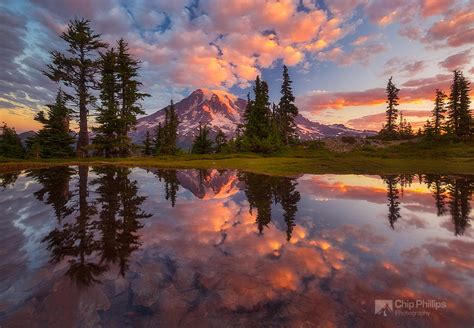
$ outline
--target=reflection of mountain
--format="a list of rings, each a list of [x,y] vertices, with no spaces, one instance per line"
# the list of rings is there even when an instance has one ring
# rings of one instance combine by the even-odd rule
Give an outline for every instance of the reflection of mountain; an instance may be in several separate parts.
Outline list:
[[[214,169],[208,170],[177,170],[177,179],[182,187],[192,192],[197,197],[201,199],[218,199],[230,197],[239,191],[242,185],[238,179],[236,170],[218,170]]]

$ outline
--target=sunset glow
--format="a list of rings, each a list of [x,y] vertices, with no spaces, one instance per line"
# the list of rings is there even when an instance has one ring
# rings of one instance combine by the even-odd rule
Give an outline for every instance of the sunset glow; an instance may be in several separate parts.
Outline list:
[[[297,104],[304,116],[323,123],[342,123],[354,128],[379,130],[383,122],[385,106],[385,84],[391,75],[400,90],[400,110],[416,129],[420,127],[431,111],[436,88],[448,91],[454,69],[460,69],[470,81],[474,78],[473,46],[474,2],[465,0],[448,1],[416,0],[385,1],[380,0],[330,1],[316,0],[245,1],[233,0],[222,2],[217,0],[133,1],[104,0],[99,1],[81,0],[55,1],[22,0],[3,2],[0,6],[0,40],[3,44],[0,53],[2,71],[0,75],[0,119],[20,132],[39,129],[40,125],[33,120],[34,114],[53,101],[57,86],[41,73],[50,60],[48,51],[65,48],[57,34],[65,30],[68,21],[75,17],[83,17],[91,21],[91,26],[110,45],[122,36],[129,43],[132,53],[142,61],[141,75],[144,91],[152,95],[144,102],[144,108],[149,115],[173,100],[179,101],[197,88],[222,89],[244,99],[256,75],[260,74],[269,83],[271,100],[278,101],[282,64],[289,66]]]

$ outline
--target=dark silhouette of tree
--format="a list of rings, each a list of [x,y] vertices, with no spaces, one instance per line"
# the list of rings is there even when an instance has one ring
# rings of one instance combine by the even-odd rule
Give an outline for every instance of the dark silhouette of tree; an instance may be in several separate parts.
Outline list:
[[[295,119],[298,114],[298,109],[294,103],[295,99],[291,86],[292,82],[289,75],[287,66],[285,64],[283,67],[283,82],[281,88],[281,98],[277,108],[277,125],[278,125],[281,138],[284,144],[288,145],[292,141],[297,140]]]
[[[89,200],[88,181],[89,166],[78,166],[78,188],[74,196],[76,202],[72,202],[76,216],[63,221],[43,239],[51,253],[51,263],[58,263],[64,259],[68,259],[69,266],[66,274],[80,287],[86,287],[99,282],[99,276],[109,269],[109,264],[118,264],[122,276],[126,272],[130,255],[141,245],[137,233],[142,226],[139,220],[151,216],[139,208],[146,198],[137,195],[138,187],[136,181],[131,181],[128,177],[130,170],[126,168],[108,167],[94,169],[99,176],[90,183],[97,186],[97,198],[94,202]],[[94,218],[98,212],[98,219]]]
[[[427,185],[431,190],[433,194],[435,201],[435,205],[437,209],[437,216],[443,216],[446,212],[446,201],[447,197],[446,192],[446,187],[444,182],[441,176],[437,175],[426,175],[424,179]]]
[[[70,189],[70,184],[72,177],[76,172],[73,168],[65,166],[61,166],[53,169],[48,168],[44,169],[36,169],[28,172],[27,176],[34,179],[41,184],[41,189],[40,189],[34,193],[35,197],[46,204],[51,205],[54,209],[56,218],[60,224],[62,219],[73,213],[74,209],[72,205],[68,204],[73,197],[73,193]]]
[[[95,34],[90,27],[90,21],[83,19],[76,19],[69,22],[67,30],[59,36],[68,44],[67,55],[57,51],[51,51],[52,63],[47,66],[47,70],[43,73],[53,81],[62,83],[67,87],[72,88],[74,95],[67,94],[66,98],[74,103],[78,107],[79,121],[79,136],[76,149],[77,156],[82,157],[87,157],[87,152],[86,148],[89,144],[88,123],[88,117],[91,106],[96,100],[91,91],[96,86],[95,75],[97,73],[99,61],[97,57],[97,51],[107,45],[100,40],[100,34]]]
[[[0,137],[0,156],[11,158],[21,158],[25,156],[25,151],[22,145],[20,137],[17,134],[14,128],[8,127],[5,122],[0,128],[1,132]]]
[[[446,110],[446,94],[442,91],[438,89],[436,89],[436,93],[435,104],[434,108],[432,112],[432,124],[433,134],[438,136],[442,134],[441,133],[444,127],[444,123]]]
[[[295,179],[287,178],[274,177],[273,190],[274,191],[275,203],[280,203],[284,211],[284,219],[287,226],[287,241],[290,241],[295,223],[294,223],[297,210],[297,204],[301,198],[299,193],[296,189],[297,183],[293,180]]]
[[[470,203],[474,186],[474,180],[466,177],[455,177],[450,182],[447,187],[449,199],[448,200],[448,205],[454,226],[455,226],[455,236],[463,235],[465,230],[470,224],[470,217],[471,207]]]
[[[113,47],[101,55],[100,68],[101,79],[99,85],[101,105],[97,110],[96,122],[100,125],[93,128],[96,134],[93,143],[96,149],[97,153],[106,157],[115,157],[119,155],[119,132],[120,124],[119,101],[118,97],[119,87],[116,75],[117,69],[117,54]]]
[[[382,176],[382,178],[386,184],[387,188],[388,209],[389,209],[388,217],[391,228],[394,229],[394,225],[397,220],[401,218],[400,210],[399,193],[397,186],[399,182],[399,177],[396,175],[385,175],[387,176]]]
[[[163,124],[159,123],[155,131],[154,144],[154,149],[155,155],[165,154],[168,155],[174,155],[178,150],[177,144],[179,119],[178,118],[173,101],[171,101],[170,106],[165,108],[165,119]]]
[[[199,123],[198,132],[193,142],[191,152],[194,154],[209,154],[211,153],[213,149],[213,145],[212,140],[209,139],[209,133],[210,131],[208,127]]]
[[[264,175],[260,175],[252,173],[239,173],[239,179],[245,183],[245,191],[250,207],[250,213],[253,214],[253,210],[257,208],[256,222],[259,233],[262,234],[264,229],[271,221],[272,203],[281,205],[284,212],[283,217],[287,227],[286,232],[288,241],[291,240],[292,231],[295,225],[295,217],[297,210],[297,204],[300,199],[300,195],[296,188],[297,184],[294,179],[283,177],[273,177]]]
[[[398,102],[399,98],[398,94],[400,90],[395,85],[392,81],[392,76],[389,80],[386,88],[387,98],[386,123],[382,131],[381,130],[381,135],[388,138],[397,138],[397,127],[396,123],[398,115],[398,108],[399,103]]]
[[[34,149],[33,145],[37,145],[38,155],[44,158],[59,158],[70,157],[74,155],[73,147],[71,146],[75,140],[70,134],[69,124],[71,111],[70,109],[66,107],[66,101],[64,93],[60,90],[59,90],[54,104],[47,105],[48,109],[46,118],[44,111],[41,111],[33,118],[45,126],[33,137],[27,141],[30,149]]]
[[[215,149],[216,153],[221,153],[223,149],[227,144],[227,138],[223,131],[219,129],[215,138],[215,145],[216,143]]]
[[[162,148],[162,146],[165,140],[164,139],[164,130],[162,126],[161,122],[159,122],[154,132],[153,145],[153,153],[154,155],[158,155],[161,154]]]
[[[143,152],[142,150],[143,155],[147,156],[152,155],[153,151],[152,150],[152,142],[149,131],[147,131],[146,134],[145,139],[143,142]]]
[[[453,133],[458,137],[468,137],[470,134],[470,126],[472,118],[470,108],[470,99],[469,95],[470,89],[470,84],[460,71],[456,70],[454,72],[453,82],[450,89],[450,94],[448,104],[448,131]]]
[[[116,70],[118,90],[118,96],[120,104],[119,109],[120,116],[119,125],[120,156],[124,157],[129,155],[131,150],[131,141],[128,135],[131,130],[134,129],[137,122],[137,116],[141,114],[145,114],[140,103],[145,98],[151,95],[138,91],[142,84],[138,79],[138,71],[140,68],[140,61],[133,58],[129,51],[128,45],[122,37],[117,43],[117,51]]]
[[[160,170],[156,170],[155,174],[159,179],[160,183],[163,180],[165,184],[165,194],[166,200],[170,200],[171,202],[172,207],[174,207],[176,203],[177,193],[179,190],[179,181],[177,177],[177,170],[164,170],[158,169]]]

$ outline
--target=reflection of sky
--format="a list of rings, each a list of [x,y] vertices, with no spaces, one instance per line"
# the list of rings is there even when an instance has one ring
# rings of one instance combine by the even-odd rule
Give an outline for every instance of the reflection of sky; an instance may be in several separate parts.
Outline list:
[[[301,325],[319,318],[341,326],[350,323],[357,325],[378,324],[373,314],[373,299],[415,298],[436,299],[449,302],[447,311],[431,313],[433,321],[415,321],[422,326],[439,325],[446,322],[457,323],[472,321],[473,278],[474,262],[472,251],[474,244],[470,228],[461,236],[454,237],[452,229],[445,229],[451,224],[449,214],[437,218],[432,193],[416,180],[404,192],[400,199],[402,216],[391,230],[387,217],[386,186],[379,177],[328,175],[299,177],[297,189],[301,195],[291,240],[287,242],[283,208],[278,205],[272,207],[272,221],[260,236],[255,223],[257,209],[251,216],[243,185],[235,184],[230,189],[226,181],[234,178],[238,172],[228,171],[207,181],[205,198],[196,198],[197,190],[180,188],[175,207],[165,200],[164,185],[152,173],[134,168],[129,179],[138,181],[138,194],[147,197],[141,208],[153,216],[142,221],[145,226],[140,232],[141,248],[132,255],[129,271],[122,279],[114,269],[102,277],[102,284],[94,286],[76,300],[61,293],[59,288],[66,288],[73,296],[76,290],[62,276],[67,265],[63,262],[54,267],[47,265],[45,247],[39,240],[55,225],[54,213],[51,207],[35,199],[32,194],[39,186],[23,176],[11,187],[0,193],[0,216],[7,219],[1,223],[2,249],[16,250],[9,257],[2,256],[0,274],[0,324],[3,312],[19,305],[22,310],[13,314],[6,325],[36,316],[48,321],[57,314],[53,305],[64,301],[66,323],[80,314],[95,322],[98,310],[106,311],[99,320],[125,315],[130,322],[139,325],[213,324],[219,322],[248,324],[257,320],[279,324]],[[48,295],[43,301],[27,300],[28,295]],[[97,197],[93,187],[89,189],[91,199]],[[195,186],[194,181],[187,181],[184,185]],[[95,178],[92,170],[89,175],[89,182]],[[224,185],[229,196],[225,197],[222,192]],[[86,310],[78,304],[90,304]],[[213,199],[210,190],[219,196]],[[125,302],[121,295],[128,295]]]

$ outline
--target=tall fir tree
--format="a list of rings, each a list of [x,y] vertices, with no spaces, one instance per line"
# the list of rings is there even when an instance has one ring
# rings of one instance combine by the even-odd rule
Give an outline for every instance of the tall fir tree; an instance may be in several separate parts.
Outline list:
[[[79,126],[79,136],[76,149],[77,156],[82,157],[87,157],[87,147],[89,143],[88,117],[91,106],[95,101],[92,91],[96,82],[95,76],[98,68],[98,58],[97,53],[99,49],[106,47],[106,44],[100,40],[100,34],[95,34],[90,27],[90,21],[83,19],[76,19],[69,22],[67,30],[59,36],[68,44],[67,54],[56,51],[51,51],[52,63],[47,66],[47,70],[43,73],[52,80],[63,84],[73,90],[73,95],[68,94],[66,98],[71,100],[77,107]]]
[[[453,82],[450,89],[450,94],[448,102],[448,130],[453,133],[458,137],[467,137],[471,135],[470,128],[471,120],[472,120],[470,108],[470,99],[469,95],[470,89],[470,84],[460,70],[454,70]]]
[[[64,93],[60,90],[59,90],[54,104],[47,105],[48,108],[46,116],[44,111],[41,111],[33,118],[45,126],[32,138],[27,141],[30,149],[34,149],[35,145],[37,147],[38,155],[43,158],[57,158],[70,157],[74,155],[74,151],[72,145],[75,141],[74,137],[69,134],[70,132],[69,126],[71,110],[67,107]]]
[[[143,155],[147,156],[152,155],[152,142],[149,131],[147,131],[146,134],[145,138],[143,142],[143,149],[142,151]]]
[[[24,157],[25,153],[24,148],[22,145],[20,137],[17,134],[14,128],[8,127],[6,123],[3,123],[3,126],[0,127],[1,132],[0,137],[0,156],[11,158],[20,158]]]
[[[115,157],[119,156],[119,147],[120,119],[118,93],[119,87],[116,75],[117,67],[117,54],[113,47],[101,55],[100,69],[101,77],[99,84],[101,105],[97,110],[96,122],[100,125],[93,128],[96,134],[93,143],[99,154],[108,157]]]
[[[387,134],[392,136],[396,135],[396,128],[397,130],[396,122],[398,115],[398,111],[397,107],[399,104],[398,102],[399,98],[398,94],[399,90],[392,81],[392,77],[390,77],[386,89],[387,97],[386,124],[384,128]]]
[[[296,125],[295,120],[298,114],[298,109],[294,103],[295,99],[291,86],[292,82],[289,75],[287,66],[285,64],[283,67],[283,82],[281,88],[281,98],[279,104],[277,108],[278,111],[276,117],[277,117],[276,122],[280,132],[281,138],[284,144],[288,145],[292,141],[297,140],[296,129]]]
[[[209,139],[209,134],[210,130],[207,126],[200,123],[198,129],[198,133],[193,142],[191,152],[194,154],[207,154],[211,153],[213,149],[213,145],[212,140]]]
[[[271,114],[269,106],[268,85],[265,81],[261,80],[259,76],[256,76],[254,89],[255,99],[248,102],[248,104],[245,115],[246,120],[245,135],[249,138],[264,139],[268,137],[270,133],[270,120]]]
[[[129,132],[134,129],[137,121],[137,115],[146,113],[142,109],[140,102],[146,97],[151,96],[147,94],[139,92],[139,89],[142,84],[138,79],[138,71],[140,67],[140,61],[133,58],[129,51],[128,44],[121,38],[117,43],[117,80],[120,108],[119,112],[120,120],[119,132],[118,136],[120,145],[120,156],[124,157],[129,155],[131,148],[131,141],[128,136]]]
[[[223,149],[224,146],[228,144],[227,138],[223,131],[219,129],[219,130],[216,135],[215,140],[215,145],[216,143],[215,149],[216,153],[221,153]]]
[[[153,152],[156,156],[157,155],[161,154],[162,148],[162,146],[164,142],[164,130],[160,121],[154,132],[155,134],[153,140]]]
[[[432,130],[434,135],[441,135],[443,129],[446,110],[446,103],[445,105],[446,98],[446,94],[442,91],[438,89],[436,89],[436,95],[434,108],[432,111]]]
[[[165,154],[172,155],[176,154],[177,150],[178,129],[179,121],[175,108],[173,101],[171,101],[169,106],[165,108],[165,117],[164,124],[162,127],[162,139],[160,147],[159,154]]]

